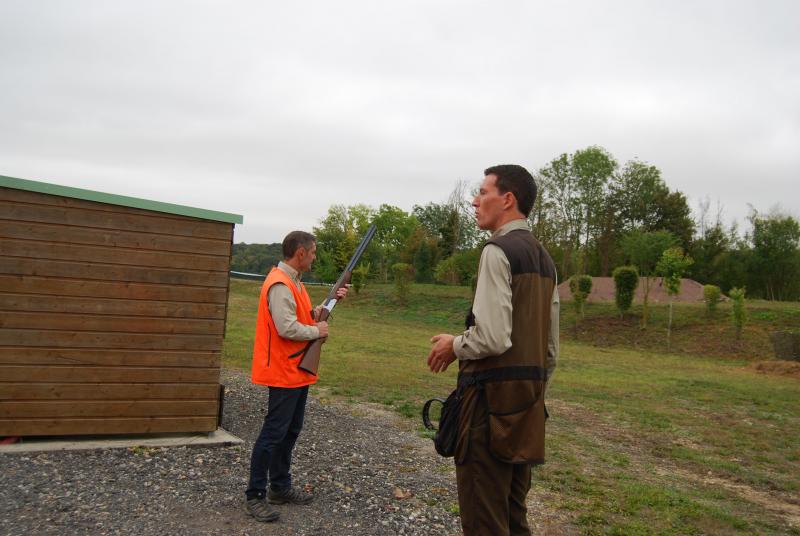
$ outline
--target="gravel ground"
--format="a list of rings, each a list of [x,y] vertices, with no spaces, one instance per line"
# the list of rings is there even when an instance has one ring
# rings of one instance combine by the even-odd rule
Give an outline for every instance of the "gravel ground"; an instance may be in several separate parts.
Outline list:
[[[223,428],[246,441],[242,447],[202,447],[113,449],[21,454],[0,454],[0,534],[104,534],[171,535],[224,534],[348,535],[450,535],[459,533],[459,517],[451,511],[457,503],[453,463],[437,456],[430,440],[418,436],[407,421],[373,406],[327,403],[309,397],[304,430],[295,449],[293,476],[295,485],[312,487],[317,499],[308,506],[279,505],[280,521],[266,524],[256,522],[243,511],[251,448],[262,423],[266,405],[266,389],[251,385],[247,376],[238,371],[224,369],[222,381],[227,387]]]

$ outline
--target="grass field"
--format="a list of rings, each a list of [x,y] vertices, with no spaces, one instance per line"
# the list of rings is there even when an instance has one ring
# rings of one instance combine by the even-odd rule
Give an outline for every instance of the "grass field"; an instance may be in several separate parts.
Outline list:
[[[723,304],[716,319],[706,319],[701,305],[678,306],[671,354],[664,351],[666,306],[654,306],[651,328],[642,333],[636,317],[620,321],[610,306],[590,304],[584,322],[574,331],[574,317],[564,303],[562,353],[548,398],[548,463],[535,470],[534,489],[547,507],[587,534],[800,534],[800,380],[794,377],[758,374],[752,362],[769,357],[768,330],[800,325],[800,304],[772,304],[762,302],[749,305],[751,321],[740,342],[734,341]],[[422,400],[447,394],[455,383],[455,369],[435,377],[424,367],[431,334],[458,331],[471,298],[469,288],[415,285],[409,305],[401,308],[394,300],[391,287],[377,285],[352,296],[334,311],[329,341],[324,346],[318,395],[382,403],[417,421]],[[224,358],[226,365],[249,369],[259,284],[253,282],[232,280]],[[312,300],[319,303],[327,290],[311,287]]]

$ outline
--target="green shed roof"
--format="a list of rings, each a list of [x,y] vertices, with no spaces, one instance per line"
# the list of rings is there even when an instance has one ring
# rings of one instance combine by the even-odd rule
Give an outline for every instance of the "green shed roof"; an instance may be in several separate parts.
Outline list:
[[[179,205],[83,189],[36,181],[5,176],[0,175],[0,187],[5,187],[85,200],[174,214],[216,221],[238,224],[243,223],[243,216],[234,214]]]

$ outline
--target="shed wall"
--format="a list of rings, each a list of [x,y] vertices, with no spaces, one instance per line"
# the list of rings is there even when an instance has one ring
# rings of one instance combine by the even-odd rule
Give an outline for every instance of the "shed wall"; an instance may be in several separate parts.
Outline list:
[[[220,359],[225,326],[229,266],[233,231],[232,224],[0,187],[0,436],[213,431],[217,424]]]

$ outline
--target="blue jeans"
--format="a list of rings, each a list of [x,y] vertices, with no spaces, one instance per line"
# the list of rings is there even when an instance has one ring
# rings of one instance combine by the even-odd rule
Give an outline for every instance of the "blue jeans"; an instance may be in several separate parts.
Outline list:
[[[255,443],[251,459],[249,486],[246,492],[247,498],[264,498],[266,494],[268,475],[271,488],[276,491],[285,491],[291,487],[291,477],[290,470],[292,451],[303,425],[308,386],[296,388],[269,387],[268,409],[261,432]]]

